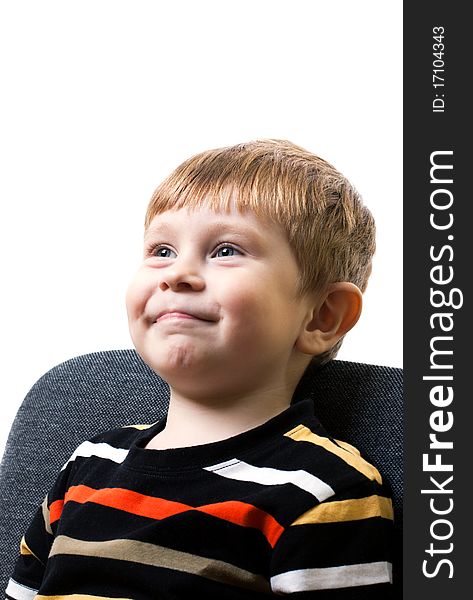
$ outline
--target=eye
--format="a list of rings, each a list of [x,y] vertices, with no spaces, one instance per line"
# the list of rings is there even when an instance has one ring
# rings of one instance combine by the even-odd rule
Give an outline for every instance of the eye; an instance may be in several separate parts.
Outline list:
[[[154,246],[149,249],[149,255],[155,257],[159,259],[176,258],[177,254],[171,249],[165,246]]]
[[[227,244],[221,244],[214,252],[214,256],[218,258],[232,257],[233,256],[242,254],[238,249],[231,245]]]

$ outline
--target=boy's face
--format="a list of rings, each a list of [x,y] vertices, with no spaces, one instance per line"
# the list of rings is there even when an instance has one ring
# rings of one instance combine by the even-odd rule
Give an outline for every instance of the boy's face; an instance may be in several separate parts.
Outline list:
[[[137,350],[146,362],[168,382],[172,388],[207,397],[243,393],[280,385],[288,380],[308,357],[295,350],[294,346],[311,306],[307,297],[297,297],[300,270],[284,233],[276,224],[257,218],[253,213],[219,212],[203,207],[168,211],[155,216],[146,232],[144,259],[127,292],[127,309],[131,336]]]

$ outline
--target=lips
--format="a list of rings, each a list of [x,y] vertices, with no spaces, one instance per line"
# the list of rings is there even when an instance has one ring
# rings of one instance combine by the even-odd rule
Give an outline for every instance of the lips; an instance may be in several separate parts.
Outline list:
[[[210,322],[216,320],[209,315],[201,311],[197,311],[193,310],[173,308],[173,309],[164,310],[159,313],[156,318],[156,322],[160,321],[176,319],[185,319],[206,321]]]

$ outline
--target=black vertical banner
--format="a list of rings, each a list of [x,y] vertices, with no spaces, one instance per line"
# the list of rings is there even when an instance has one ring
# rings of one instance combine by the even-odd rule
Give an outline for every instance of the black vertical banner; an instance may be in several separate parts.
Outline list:
[[[473,154],[466,143],[473,125],[467,106],[471,63],[471,23],[466,13],[466,4],[458,1],[442,2],[436,1],[404,3],[404,278],[405,474],[404,518],[404,599],[451,600],[471,595],[472,552],[470,548],[473,527],[468,508],[473,497],[467,482],[473,481],[472,450],[473,433],[469,426],[469,405],[473,403],[472,385],[473,379],[472,347],[471,288],[473,248],[472,210],[473,190],[466,182],[473,170],[469,160]]]

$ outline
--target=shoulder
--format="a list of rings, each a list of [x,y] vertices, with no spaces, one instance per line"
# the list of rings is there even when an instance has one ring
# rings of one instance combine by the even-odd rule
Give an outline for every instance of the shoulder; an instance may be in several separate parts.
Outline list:
[[[337,487],[343,482],[344,487],[367,481],[377,482],[382,485],[382,478],[378,469],[362,456],[359,450],[349,443],[332,437],[327,433],[316,419],[312,419],[299,424],[285,433],[285,437],[290,440],[288,445],[291,449],[292,459],[296,458],[301,467],[311,471],[315,470],[314,474],[321,472],[325,473]]]
[[[365,535],[365,528],[369,530],[379,528],[381,537],[392,526],[393,514],[390,488],[384,481],[378,469],[362,456],[357,448],[349,443],[331,437],[316,418],[307,418],[283,434],[286,440],[282,457],[286,465],[295,474],[292,481],[301,490],[291,494],[291,505],[287,510],[287,530],[290,540],[307,534],[312,537],[314,527],[321,526],[334,541],[338,536]]]
[[[366,497],[374,495],[389,498],[391,494],[378,469],[359,453],[357,448],[349,443],[331,437],[316,418],[312,416],[305,416],[282,434],[276,447],[268,451],[264,465],[279,470],[279,480],[289,481],[299,490],[291,495],[295,498],[300,497],[302,509],[315,500],[316,504],[328,501]]]
[[[278,486],[283,480],[294,483],[305,482],[320,492],[315,495],[321,501],[345,489],[359,485],[374,484],[382,485],[382,478],[377,468],[364,458],[357,449],[349,443],[334,438],[328,433],[314,414],[314,407],[312,401],[301,401],[294,404],[287,410],[260,427],[239,437],[240,442],[232,460],[212,465],[207,469],[217,471],[220,475],[261,478],[272,481]]]
[[[262,466],[295,472],[324,480],[335,492],[342,487],[350,487],[360,482],[373,481],[382,484],[382,478],[376,467],[363,457],[356,447],[344,441],[336,439],[327,432],[314,413],[313,402],[304,400],[298,402],[257,430],[259,442],[252,447],[252,444],[244,444],[237,458],[256,458]]]

